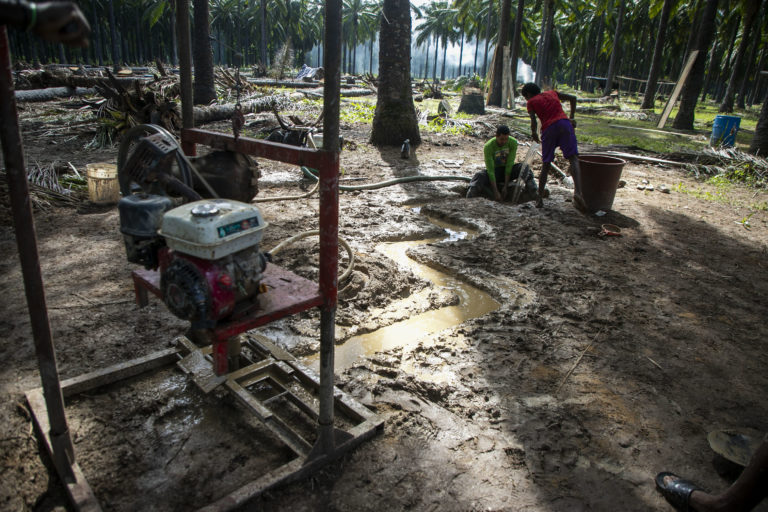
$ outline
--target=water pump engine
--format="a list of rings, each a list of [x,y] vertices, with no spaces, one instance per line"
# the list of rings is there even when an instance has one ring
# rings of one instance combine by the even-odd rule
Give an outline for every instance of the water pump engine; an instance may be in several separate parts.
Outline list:
[[[169,209],[170,202],[166,197],[140,194],[122,198],[119,205],[121,225],[129,261],[143,264],[147,268],[158,268],[160,273],[160,286],[164,302],[176,317],[192,321],[192,329],[213,329],[219,321],[253,310],[261,286],[261,282],[268,260],[267,255],[258,249],[266,224],[257,206],[226,199],[205,199]]]

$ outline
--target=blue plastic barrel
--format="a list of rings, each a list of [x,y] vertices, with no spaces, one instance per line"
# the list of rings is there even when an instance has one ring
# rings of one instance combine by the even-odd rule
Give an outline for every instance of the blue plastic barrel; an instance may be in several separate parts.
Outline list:
[[[736,137],[739,127],[741,118],[737,116],[717,115],[714,120],[712,132],[710,140],[710,146],[716,147],[719,146],[730,147],[734,146]]]

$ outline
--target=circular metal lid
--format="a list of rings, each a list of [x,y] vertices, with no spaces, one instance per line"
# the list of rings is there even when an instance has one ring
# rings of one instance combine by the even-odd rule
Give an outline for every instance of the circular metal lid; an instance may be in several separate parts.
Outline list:
[[[191,211],[192,216],[197,217],[210,217],[218,215],[220,211],[218,206],[212,203],[205,203],[194,206]]]

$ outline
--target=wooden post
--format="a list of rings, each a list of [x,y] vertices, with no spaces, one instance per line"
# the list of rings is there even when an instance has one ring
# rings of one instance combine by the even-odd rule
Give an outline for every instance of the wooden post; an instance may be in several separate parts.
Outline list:
[[[689,56],[678,81],[666,105],[661,118],[657,126],[659,129],[663,128],[665,124],[684,85],[700,50],[693,50]]]
[[[502,92],[502,97],[501,106],[504,108],[512,108],[513,104],[511,96],[512,91],[511,76],[511,71],[509,63],[510,59],[510,48],[508,45],[503,48],[503,59]]]

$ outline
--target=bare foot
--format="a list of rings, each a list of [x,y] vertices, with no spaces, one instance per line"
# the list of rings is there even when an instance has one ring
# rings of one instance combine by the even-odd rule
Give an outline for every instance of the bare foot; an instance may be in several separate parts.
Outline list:
[[[573,199],[573,204],[576,209],[580,212],[584,214],[588,213],[588,210],[584,201],[582,197],[579,195],[574,194]]]

